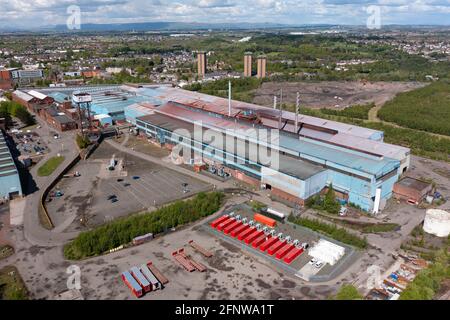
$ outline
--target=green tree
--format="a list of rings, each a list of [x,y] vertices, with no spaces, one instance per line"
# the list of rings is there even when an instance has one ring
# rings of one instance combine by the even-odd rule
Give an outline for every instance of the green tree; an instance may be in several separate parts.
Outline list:
[[[350,284],[346,284],[342,286],[341,287],[338,292],[332,299],[337,300],[359,300],[363,299],[363,297],[359,292],[356,287]]]

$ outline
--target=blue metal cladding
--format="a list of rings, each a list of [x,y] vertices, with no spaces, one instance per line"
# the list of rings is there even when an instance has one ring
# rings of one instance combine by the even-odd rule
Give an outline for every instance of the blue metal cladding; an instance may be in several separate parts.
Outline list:
[[[391,197],[394,183],[398,180],[399,172],[383,181],[376,181],[375,174],[371,174],[347,167],[334,164],[334,170],[332,166],[326,170],[312,176],[304,181],[300,180],[300,185],[296,191],[299,198],[306,199],[321,191],[325,185],[332,184],[334,188],[338,191],[348,194],[350,202],[360,207],[366,211],[371,211],[374,206],[374,199],[377,188],[381,188],[382,192],[381,197],[386,200]],[[232,164],[244,172],[253,174],[260,178],[261,173],[239,163],[229,161],[230,158],[227,152],[214,148],[209,145],[205,145],[202,147],[196,142],[193,149],[197,152],[204,152],[204,155],[219,162]],[[381,173],[385,174],[398,167],[399,161],[390,159],[382,161],[382,166],[378,165],[376,169],[372,168],[367,171],[375,172],[378,177]],[[178,136],[164,129],[157,128],[159,141],[167,141],[167,138],[174,143],[183,143],[190,146],[191,142],[186,143],[186,137],[180,141]],[[138,123],[137,126],[150,134],[155,135],[155,128],[151,125]],[[286,182],[277,179],[277,182],[281,185]],[[329,165],[329,161],[324,161],[324,165]],[[259,167],[261,165],[246,161]],[[315,146],[319,149],[323,146]],[[370,162],[376,162],[373,160],[367,160]],[[358,177],[358,172],[361,177]]]
[[[15,173],[14,173],[10,175],[1,176],[0,179],[0,196],[4,198],[9,198],[10,193],[16,193],[21,196],[22,196],[22,190],[19,175],[15,169]]]

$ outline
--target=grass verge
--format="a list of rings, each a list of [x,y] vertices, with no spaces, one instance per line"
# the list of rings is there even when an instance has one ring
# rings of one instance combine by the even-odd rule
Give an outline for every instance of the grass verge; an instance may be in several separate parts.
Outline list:
[[[37,172],[39,176],[47,176],[51,175],[62,162],[66,159],[62,156],[55,156],[46,161],[42,166],[38,168],[38,172]]]
[[[368,245],[366,238],[362,238],[349,232],[343,228],[338,227],[336,224],[330,224],[322,222],[317,219],[312,219],[297,217],[290,215],[288,220],[293,223],[313,230],[341,242],[361,249],[365,249]]]
[[[0,245],[0,260],[3,259],[4,259],[14,254],[14,248],[8,245]]]
[[[17,269],[13,266],[6,266],[0,270],[0,300],[28,300],[28,292],[22,279],[19,274]]]

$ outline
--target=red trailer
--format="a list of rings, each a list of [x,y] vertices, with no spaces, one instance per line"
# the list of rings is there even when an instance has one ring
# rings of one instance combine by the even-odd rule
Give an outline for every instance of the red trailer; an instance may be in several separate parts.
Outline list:
[[[250,228],[250,226],[248,225],[241,225],[241,226],[231,231],[230,235],[233,237],[237,237],[240,234],[246,230]]]
[[[264,234],[254,240],[252,243],[252,246],[255,248],[259,247],[261,244],[265,242],[268,237],[271,237]]]
[[[279,259],[283,259],[291,250],[295,248],[295,246],[291,244],[285,246],[276,253],[276,258]]]
[[[305,249],[296,247],[288,253],[284,259],[284,262],[288,264],[289,264],[299,256],[303,253],[304,250]]]
[[[164,285],[168,283],[169,281],[155,265],[150,261],[148,263],[147,261],[147,266],[150,270],[155,276],[159,281],[160,283]]]
[[[267,252],[269,255],[273,255],[274,254],[283,247],[287,244],[286,241],[283,241],[279,240],[271,246],[268,250]]]
[[[265,233],[262,231],[257,231],[259,232],[255,232],[249,236],[244,240],[246,244],[250,244],[256,239]]]
[[[232,224],[236,221],[234,218],[229,218],[229,219],[224,221],[217,226],[217,230],[220,231],[221,231],[225,228]]]
[[[138,268],[134,266],[130,270],[130,272],[135,279],[138,283],[144,290],[144,292],[148,292],[151,291],[151,285],[147,278],[146,278]]]
[[[143,291],[142,288],[128,271],[126,271],[122,273],[121,277],[123,281],[129,288],[136,297],[139,298],[143,295]]]
[[[235,222],[223,229],[223,231],[225,234],[229,234],[231,231],[242,225],[242,222],[240,221],[235,221]]]
[[[215,228],[221,223],[229,218],[229,217],[225,215],[223,216],[222,216],[218,218],[212,222],[211,221],[211,225],[214,229]]]
[[[263,243],[261,244],[260,249],[260,250],[264,252],[265,251],[271,246],[278,241],[278,238],[276,237],[272,237],[274,238],[270,238]]]
[[[185,258],[184,253],[184,249],[179,249],[179,250],[172,253],[173,258],[183,267],[186,271],[191,272],[195,271],[196,268],[191,264],[189,260]]]
[[[238,239],[242,241],[243,240],[251,234],[256,231],[257,231],[256,228],[252,227],[239,234]]]

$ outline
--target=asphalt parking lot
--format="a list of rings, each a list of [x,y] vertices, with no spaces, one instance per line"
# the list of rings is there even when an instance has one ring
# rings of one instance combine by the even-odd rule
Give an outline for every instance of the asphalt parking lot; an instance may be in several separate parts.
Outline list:
[[[64,195],[54,198],[46,204],[50,215],[58,231],[69,231],[82,230],[86,227],[91,227],[129,214],[146,210],[151,210],[157,207],[176,200],[192,196],[199,192],[211,190],[212,186],[199,180],[168,169],[160,165],[148,162],[144,160],[123,154],[103,143],[88,160],[79,162],[71,171],[80,173],[80,177],[63,178],[52,191],[59,191]],[[107,169],[113,155],[117,162],[116,169],[111,172]]]

